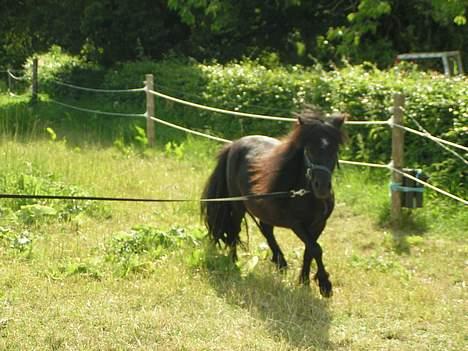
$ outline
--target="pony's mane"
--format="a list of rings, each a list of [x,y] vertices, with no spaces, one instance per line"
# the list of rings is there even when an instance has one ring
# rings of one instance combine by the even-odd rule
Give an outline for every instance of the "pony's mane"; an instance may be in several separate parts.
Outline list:
[[[298,120],[289,134],[281,138],[279,144],[269,152],[254,163],[250,170],[253,183],[253,191],[256,193],[267,193],[273,191],[286,191],[298,181],[293,177],[299,177],[300,175],[298,167],[302,167],[302,152],[307,142],[311,140],[318,140],[325,135],[334,143],[338,145],[344,142],[345,136],[341,129],[333,125],[321,112],[315,110],[307,109],[296,115]],[[345,118],[339,116],[334,118]]]

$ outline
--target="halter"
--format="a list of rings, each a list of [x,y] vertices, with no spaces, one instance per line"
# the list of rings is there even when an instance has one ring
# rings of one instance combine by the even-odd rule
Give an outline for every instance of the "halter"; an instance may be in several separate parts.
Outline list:
[[[310,159],[305,149],[304,150],[304,157],[306,168],[306,176],[310,181],[312,178],[312,172],[316,170],[320,170],[325,172],[331,176],[332,174],[331,170],[329,168],[322,165],[314,164]]]

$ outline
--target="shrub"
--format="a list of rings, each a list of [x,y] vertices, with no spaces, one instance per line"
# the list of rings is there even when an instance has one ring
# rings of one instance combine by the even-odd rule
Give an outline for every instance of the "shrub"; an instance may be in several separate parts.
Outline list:
[[[245,65],[234,64],[223,66],[218,65],[206,66],[204,70],[209,78],[205,93],[209,104],[228,108],[263,113],[258,109],[258,105],[269,106],[267,113],[290,116],[292,111],[300,109],[302,104],[314,104],[326,111],[338,110],[349,113],[352,119],[367,120],[386,120],[390,118],[394,92],[402,92],[406,97],[406,125],[416,129],[415,119],[434,135],[462,145],[466,140],[468,109],[468,86],[466,78],[447,78],[440,75],[415,71],[411,66],[399,66],[387,71],[382,71],[371,65],[350,66],[338,71],[327,72],[299,67],[294,67],[289,70],[282,68],[271,70],[248,61]],[[462,196],[466,197],[464,163],[433,142],[418,136],[407,133],[405,144],[405,161],[408,167],[421,168],[430,175],[432,183],[449,189]],[[378,125],[374,126],[347,126],[350,139],[343,153],[345,158],[378,163],[386,163],[390,162],[391,131],[388,126]],[[235,131],[239,123],[239,119],[233,119],[221,129],[231,136],[250,133],[280,134],[286,129],[276,122],[252,120],[242,122],[243,130]]]
[[[74,90],[63,86],[56,83],[57,80],[71,83],[75,85],[79,85],[92,87],[101,86],[104,72],[102,68],[95,64],[86,61],[78,57],[66,53],[58,46],[54,45],[48,52],[36,56],[38,59],[38,70],[40,89],[41,93],[45,91],[52,95],[63,96],[77,97],[83,94],[83,91]],[[26,61],[25,68],[26,76],[31,79],[32,69],[32,57]]]
[[[419,72],[413,66],[405,64],[383,71],[368,63],[357,66],[347,66],[341,69],[328,72],[320,68],[307,68],[300,66],[277,66],[267,67],[255,61],[248,60],[226,64],[203,64],[185,59],[169,59],[158,62],[146,61],[119,64],[109,71],[104,71],[63,54],[57,50],[44,56],[44,62],[50,55],[55,61],[57,54],[60,65],[50,66],[50,74],[58,77],[82,70],[98,71],[95,79],[102,80],[102,84],[87,82],[89,86],[117,89],[141,87],[146,74],[151,73],[155,76],[155,89],[164,93],[197,103],[233,110],[290,117],[305,104],[312,104],[328,112],[335,110],[350,113],[351,119],[370,120],[387,120],[392,116],[390,111],[394,92],[402,92],[406,97],[406,125],[416,128],[413,118],[435,135],[462,145],[465,141],[467,132],[466,121],[468,114],[468,86],[466,77],[448,78],[438,74]],[[158,117],[191,128],[232,139],[248,134],[263,134],[277,136],[289,131],[290,123],[234,117],[196,109],[157,98],[156,113]],[[431,182],[464,197],[468,191],[463,186],[466,182],[465,167],[464,163],[431,141],[418,136],[407,134],[405,149],[406,166],[413,168],[423,168],[431,177]],[[350,140],[343,152],[344,158],[379,163],[390,162],[391,131],[388,126],[377,125],[373,126],[348,126]],[[144,106],[144,93],[113,96],[99,95],[98,99],[101,104],[105,101],[132,107],[134,111],[140,111]],[[162,135],[164,144],[183,134],[164,126]],[[94,75],[80,75],[82,81]],[[76,83],[81,82],[69,76]]]

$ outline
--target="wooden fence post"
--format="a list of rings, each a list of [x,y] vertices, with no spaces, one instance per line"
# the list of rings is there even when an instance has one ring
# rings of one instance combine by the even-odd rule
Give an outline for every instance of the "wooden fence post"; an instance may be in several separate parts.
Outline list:
[[[8,81],[8,93],[11,94],[13,93],[12,86],[12,79],[10,73],[10,71],[7,71]]]
[[[32,76],[32,90],[31,101],[32,103],[36,103],[37,102],[38,88],[38,60],[36,56],[34,59],[33,57]]]
[[[392,166],[396,169],[402,170],[404,163],[404,130],[393,126],[392,131]],[[391,221],[394,226],[399,226],[401,222],[401,192],[392,188],[391,191]],[[398,93],[394,95],[393,114],[393,123],[403,125],[404,123],[404,117],[403,110],[405,102],[404,96]],[[393,170],[392,175],[392,184],[402,184],[403,176]]]
[[[148,74],[145,76],[146,96],[146,115],[147,119],[146,128],[147,133],[148,143],[150,147],[154,146],[155,139],[155,135],[154,122],[150,117],[154,117],[155,112],[154,95],[148,91],[154,89],[154,78],[152,74]]]

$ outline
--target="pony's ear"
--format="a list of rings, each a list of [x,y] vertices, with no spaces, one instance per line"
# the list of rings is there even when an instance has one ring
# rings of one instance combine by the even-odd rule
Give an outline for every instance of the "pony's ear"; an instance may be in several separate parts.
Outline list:
[[[305,123],[303,118],[299,115],[297,115],[297,121],[298,125],[304,125]]]
[[[348,114],[335,114],[331,116],[331,124],[338,129],[340,129],[346,120],[349,116]]]

